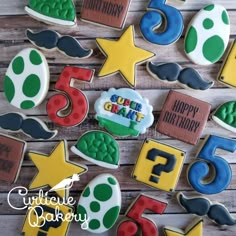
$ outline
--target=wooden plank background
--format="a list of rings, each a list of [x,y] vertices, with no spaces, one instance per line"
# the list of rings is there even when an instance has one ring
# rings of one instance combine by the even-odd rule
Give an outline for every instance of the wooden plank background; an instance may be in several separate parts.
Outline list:
[[[19,111],[6,101],[3,91],[3,77],[12,58],[23,48],[32,47],[25,35],[25,31],[28,27],[33,30],[50,29],[56,30],[62,34],[69,34],[77,37],[83,46],[94,49],[94,54],[89,59],[77,60],[69,59],[57,52],[51,53],[45,53],[49,62],[51,77],[50,90],[46,99],[39,107],[23,112],[26,114],[38,117],[45,121],[50,128],[58,128],[59,134],[51,141],[35,141],[22,134],[10,134],[28,141],[27,150],[49,153],[59,140],[66,139],[70,148],[85,131],[99,128],[97,122],[94,118],[94,111],[93,104],[102,92],[112,87],[119,88],[128,86],[119,74],[102,80],[97,77],[97,73],[105,58],[95,44],[95,37],[107,37],[116,39],[121,35],[120,31],[109,29],[78,21],[78,26],[72,29],[45,25],[27,16],[23,7],[28,4],[28,0],[0,0],[0,109],[1,113],[12,111]],[[236,97],[236,90],[227,88],[220,84],[216,80],[222,61],[210,66],[205,67],[194,65],[185,57],[183,50],[183,35],[179,41],[172,45],[163,47],[150,44],[143,40],[139,31],[138,23],[146,8],[149,0],[132,0],[127,19],[126,25],[135,24],[136,36],[135,40],[137,45],[157,53],[153,61],[166,62],[177,62],[184,66],[191,66],[199,71],[205,79],[215,81],[215,86],[208,91],[191,91],[183,89],[177,85],[168,85],[152,79],[146,71],[144,64],[137,67],[137,90],[145,97],[149,99],[154,108],[155,123],[146,133],[136,138],[117,138],[120,147],[121,157],[121,165],[119,169],[112,172],[119,180],[122,191],[122,215],[135,197],[142,192],[167,200],[169,204],[164,214],[160,216],[152,214],[147,215],[156,222],[161,236],[163,236],[162,226],[168,225],[184,229],[190,223],[194,216],[186,213],[176,202],[175,193],[171,193],[155,190],[131,179],[130,175],[142,143],[146,137],[157,139],[187,151],[185,163],[176,191],[182,191],[190,196],[197,193],[187,184],[186,173],[187,165],[195,158],[196,152],[206,134],[217,134],[227,137],[236,138],[235,134],[220,127],[209,119],[198,146],[189,145],[160,134],[155,131],[155,126],[169,89],[174,89],[206,101],[212,104],[212,111],[219,105]],[[64,66],[68,64],[96,69],[95,77],[92,84],[76,83],[75,86],[83,90],[89,99],[90,109],[87,119],[79,126],[71,128],[60,128],[53,124],[47,116],[45,108],[46,102],[54,93],[53,88],[58,77]],[[18,181],[13,186],[0,182],[0,223],[1,235],[15,236],[20,235],[25,212],[12,210],[7,204],[7,194],[13,187],[22,185],[27,187],[37,172],[35,167],[26,154]],[[224,5],[229,12],[231,23],[231,34],[230,41],[234,40],[236,33],[236,0],[207,0],[203,1],[189,0],[184,4],[177,4],[178,0],[172,0],[173,4],[182,12],[186,28],[189,21],[196,12],[207,4],[212,2]],[[217,149],[217,154],[221,155],[230,163],[233,173],[233,177],[228,189],[219,194],[207,196],[212,200],[221,202],[227,207],[234,217],[236,217],[236,153],[230,153]],[[81,181],[74,185],[71,194],[77,201],[86,184],[98,174],[111,172],[107,169],[96,166],[81,159],[70,152],[70,159],[88,165],[89,171],[81,177]],[[236,226],[218,226],[204,216],[204,236],[236,236]],[[91,234],[81,230],[77,223],[72,223],[68,235],[79,235],[83,236]],[[76,7],[79,17],[82,0],[75,0]],[[18,195],[14,192],[12,202],[20,204]],[[115,235],[116,226],[113,229],[102,235]],[[8,133],[4,130],[0,130],[3,133]],[[29,196],[35,194],[31,192]]]

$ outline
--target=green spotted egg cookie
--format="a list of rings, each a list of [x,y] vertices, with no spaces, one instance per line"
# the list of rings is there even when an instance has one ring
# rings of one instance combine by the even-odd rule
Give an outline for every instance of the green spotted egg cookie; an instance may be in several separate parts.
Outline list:
[[[39,51],[35,49],[31,48],[24,49],[15,56],[11,62],[8,68],[4,78],[4,92],[7,99],[12,105],[18,108],[23,109],[29,109],[34,107],[38,105],[42,102],[46,95],[48,91],[49,83],[49,72],[48,65],[46,59],[43,54]]]

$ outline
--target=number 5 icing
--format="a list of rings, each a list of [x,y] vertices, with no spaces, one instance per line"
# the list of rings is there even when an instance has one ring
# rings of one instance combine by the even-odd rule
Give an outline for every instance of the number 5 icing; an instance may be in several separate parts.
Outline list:
[[[151,0],[151,1],[147,9],[148,11],[143,16],[140,22],[140,29],[143,36],[146,40],[154,44],[164,45],[168,45],[173,43],[177,41],[180,37],[182,33],[184,28],[183,19],[182,15],[179,10],[171,6],[165,4],[166,0]],[[164,23],[161,15],[164,15],[165,23],[166,26],[164,32],[155,32],[155,30],[159,28]]]
[[[226,160],[219,156],[216,156],[215,153],[217,148],[225,150],[233,153],[236,149],[236,141],[234,140],[221,137],[213,135],[211,135],[206,138],[206,140],[204,144],[197,156],[199,160],[196,161],[191,164],[188,169],[188,180],[192,187],[197,191],[203,194],[215,194],[221,192],[226,189],[230,182],[232,178],[232,172],[230,166]],[[210,175],[213,171],[214,175],[210,177]]]

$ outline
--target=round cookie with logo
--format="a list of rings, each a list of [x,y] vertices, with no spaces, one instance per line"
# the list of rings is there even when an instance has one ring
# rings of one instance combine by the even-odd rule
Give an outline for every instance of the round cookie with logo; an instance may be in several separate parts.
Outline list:
[[[120,188],[118,182],[115,177],[109,174],[101,174],[92,180],[86,187],[82,193],[77,208],[77,215],[83,219],[86,217],[88,219],[88,227],[86,230],[93,233],[101,233],[105,232],[111,228],[116,222],[119,215],[120,210],[121,206],[121,193]],[[82,221],[79,223],[83,223]]]
[[[223,6],[216,4],[212,4],[205,7],[198,12],[192,19],[187,30],[184,44],[185,52],[189,59],[196,64],[201,65],[209,65],[214,63],[218,61],[223,55],[228,44],[230,32],[230,22],[228,14],[226,10]]]
[[[8,68],[4,78],[4,92],[6,97],[9,102],[14,106],[21,109],[29,109],[35,107],[41,103],[44,99],[48,91],[50,77],[49,76],[49,70],[48,65],[46,59],[43,54],[39,51],[35,49],[31,48],[24,49],[15,56],[11,62]]]

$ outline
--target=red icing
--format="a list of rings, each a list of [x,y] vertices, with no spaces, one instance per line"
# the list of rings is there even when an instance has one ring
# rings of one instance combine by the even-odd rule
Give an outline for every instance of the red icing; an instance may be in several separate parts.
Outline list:
[[[88,112],[88,107],[89,109],[88,102],[86,97],[82,91],[72,87],[70,85],[72,79],[79,81],[83,81],[90,82],[93,76],[94,71],[89,69],[82,68],[70,66],[66,66],[62,72],[55,86],[55,90],[56,89],[63,92],[65,94],[59,94],[52,96],[49,100],[47,104],[47,112],[50,119],[55,123],[59,125],[69,127],[78,125],[83,122]],[[64,116],[59,113],[64,110],[69,106],[70,106],[69,114],[64,115]]]

